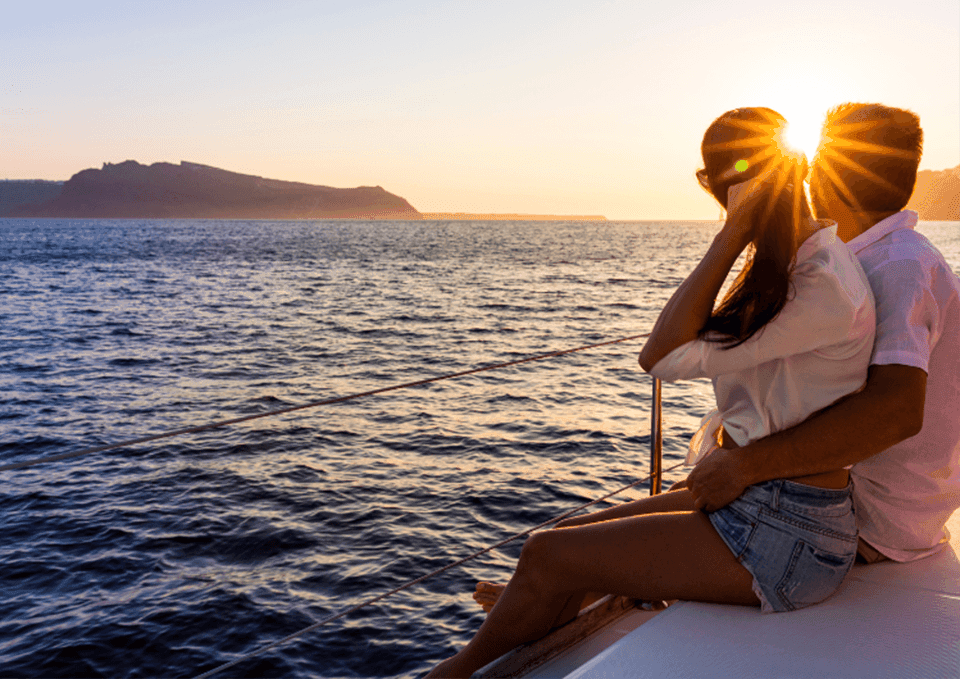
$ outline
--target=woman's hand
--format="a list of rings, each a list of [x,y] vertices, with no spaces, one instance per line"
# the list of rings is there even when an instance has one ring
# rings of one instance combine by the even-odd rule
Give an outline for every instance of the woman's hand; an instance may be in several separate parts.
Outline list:
[[[769,182],[756,178],[729,186],[727,196],[727,217],[721,233],[730,239],[732,243],[742,251],[753,239],[754,233],[755,215]]]

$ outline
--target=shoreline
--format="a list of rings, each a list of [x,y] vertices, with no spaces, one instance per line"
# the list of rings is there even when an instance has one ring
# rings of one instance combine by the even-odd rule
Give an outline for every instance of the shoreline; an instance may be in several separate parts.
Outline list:
[[[608,221],[604,215],[555,215],[500,213],[472,213],[450,212],[421,212],[421,220],[469,221]]]

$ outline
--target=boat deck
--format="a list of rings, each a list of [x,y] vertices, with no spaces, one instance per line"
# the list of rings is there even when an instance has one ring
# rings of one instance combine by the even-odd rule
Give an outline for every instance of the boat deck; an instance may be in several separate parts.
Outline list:
[[[933,557],[906,564],[887,562],[866,566],[857,564],[837,595],[817,606],[786,614],[762,615],[758,609],[681,601],[656,614],[639,611],[628,614],[524,676],[540,678],[652,678],[727,677],[741,679],[780,677],[803,678],[960,677],[960,510],[947,523],[952,537],[950,546]]]

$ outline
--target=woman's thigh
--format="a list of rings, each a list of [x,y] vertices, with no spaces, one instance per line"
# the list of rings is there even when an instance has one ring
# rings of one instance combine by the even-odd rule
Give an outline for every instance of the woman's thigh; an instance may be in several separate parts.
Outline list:
[[[694,511],[694,499],[689,490],[684,489],[647,497],[623,503],[614,507],[567,519],[557,525],[564,527],[583,525],[604,521],[648,514],[687,511]]]
[[[539,533],[528,539],[520,564],[545,579],[544,586],[551,591],[599,591],[645,599],[680,599],[749,605],[760,605],[752,589],[753,576],[737,561],[703,512],[688,511],[634,516]]]

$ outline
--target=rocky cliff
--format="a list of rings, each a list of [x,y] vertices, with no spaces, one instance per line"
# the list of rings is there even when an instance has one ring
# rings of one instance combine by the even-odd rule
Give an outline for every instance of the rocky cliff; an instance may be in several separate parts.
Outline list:
[[[906,208],[918,211],[920,220],[940,221],[960,220],[960,165],[954,168],[940,171],[923,170],[918,173],[916,188]]]
[[[202,218],[281,219],[354,218],[371,219],[419,219],[420,215],[407,201],[377,186],[346,189],[267,179],[188,162],[141,165],[133,160],[116,164],[107,163],[100,169],[82,170],[66,182],[57,196],[38,205],[22,205],[10,211],[10,216],[30,217],[91,218]]]

